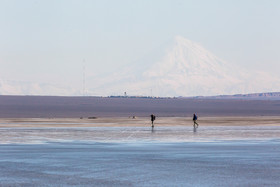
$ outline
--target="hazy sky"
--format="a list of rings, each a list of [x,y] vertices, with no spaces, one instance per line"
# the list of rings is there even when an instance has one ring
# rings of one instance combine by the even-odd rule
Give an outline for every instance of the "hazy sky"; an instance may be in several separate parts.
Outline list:
[[[66,85],[73,85],[77,87],[81,84],[84,64],[86,68],[86,75],[91,76],[104,72],[113,71],[118,67],[135,61],[175,36],[180,35],[186,38],[199,43],[207,49],[226,61],[242,66],[246,68],[262,70],[277,74],[280,68],[280,0],[132,0],[44,0],[0,0],[0,79],[8,80],[35,81],[50,83],[58,83]]]

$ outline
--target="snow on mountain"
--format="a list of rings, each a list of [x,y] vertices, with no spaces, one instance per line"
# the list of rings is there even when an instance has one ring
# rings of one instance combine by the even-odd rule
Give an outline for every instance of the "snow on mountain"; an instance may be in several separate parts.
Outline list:
[[[104,77],[95,79],[95,85],[91,90],[102,95],[121,95],[126,91],[129,95],[158,96],[205,96],[226,94],[247,93],[278,91],[280,84],[280,79],[264,72],[256,72],[245,70],[230,64],[220,59],[208,51],[198,44],[180,36],[176,36],[174,40],[164,45],[159,49],[145,58],[116,72]]]
[[[61,86],[43,83],[27,82],[22,81],[2,80],[0,78],[0,95],[58,95],[65,96],[76,95],[73,89],[67,88],[61,87]]]
[[[180,36],[176,36],[172,41],[168,42],[149,54],[135,62],[124,67],[117,71],[104,76],[90,77],[87,78],[87,86],[86,95],[104,96],[113,95],[123,95],[125,91],[127,95],[136,96],[160,96],[164,97],[183,96],[202,96],[225,95],[254,93],[265,92],[275,92],[279,91],[280,85],[280,79],[265,72],[257,72],[246,70],[228,63],[220,59],[208,51],[198,44]],[[57,85],[28,82],[0,80],[0,94],[5,95],[59,95],[68,96],[83,95],[82,90],[75,90],[70,87],[64,87]]]

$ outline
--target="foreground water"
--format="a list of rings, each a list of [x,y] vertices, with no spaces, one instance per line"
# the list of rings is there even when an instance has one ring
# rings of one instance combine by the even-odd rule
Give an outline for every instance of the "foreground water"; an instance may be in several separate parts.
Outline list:
[[[209,126],[196,129],[191,127],[173,126],[165,127],[156,127],[153,131],[148,127],[85,127],[81,128],[71,127],[64,127],[56,128],[50,127],[38,128],[34,127],[16,128],[0,128],[1,137],[0,144],[0,186],[280,186],[280,126]]]
[[[273,140],[278,141],[280,138],[280,126],[208,126],[195,129],[191,127],[173,126],[161,127],[157,127],[152,130],[150,127],[104,127],[99,127],[42,127],[38,128],[34,127],[16,128],[0,128],[1,139],[0,140],[0,144],[39,144],[55,142],[82,142],[89,143],[87,142],[118,143],[143,143],[148,142],[152,143],[169,142],[167,143],[176,142],[209,142],[230,141],[228,140],[236,141],[244,140],[264,141]]]

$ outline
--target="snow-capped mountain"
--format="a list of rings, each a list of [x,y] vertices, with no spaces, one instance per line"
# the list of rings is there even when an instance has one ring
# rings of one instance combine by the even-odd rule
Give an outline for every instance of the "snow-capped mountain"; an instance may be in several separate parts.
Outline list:
[[[264,72],[260,72],[250,71],[230,64],[222,60],[211,53],[198,44],[180,36],[176,36],[173,40],[164,44],[154,51],[135,62],[121,68],[117,71],[104,76],[87,77],[86,95],[102,96],[117,95],[123,95],[125,91],[129,96],[159,96],[163,97],[184,96],[202,96],[225,95],[254,93],[267,92],[275,92],[279,91],[280,85],[280,78]],[[0,79],[0,95],[60,95],[69,96],[84,95],[82,90],[63,86],[33,82],[11,81]]]
[[[198,44],[180,36],[176,36],[173,41],[162,46],[161,48],[135,63],[123,68],[119,71],[104,77],[95,79],[95,86],[91,90],[102,95],[121,95],[125,92],[130,95],[159,96],[197,96],[201,95],[205,96],[225,94],[248,93],[279,91],[280,83],[280,79],[263,72],[256,72],[245,70],[239,67],[234,66],[220,59],[208,51]]]

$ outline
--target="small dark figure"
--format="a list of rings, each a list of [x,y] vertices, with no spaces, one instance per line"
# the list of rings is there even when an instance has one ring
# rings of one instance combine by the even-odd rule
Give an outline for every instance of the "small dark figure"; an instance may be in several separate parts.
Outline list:
[[[154,128],[154,121],[156,118],[156,116],[152,114],[151,113],[151,118],[152,128]]]
[[[196,122],[198,118],[196,114],[193,114],[193,115],[194,128],[197,128],[199,124]]]

